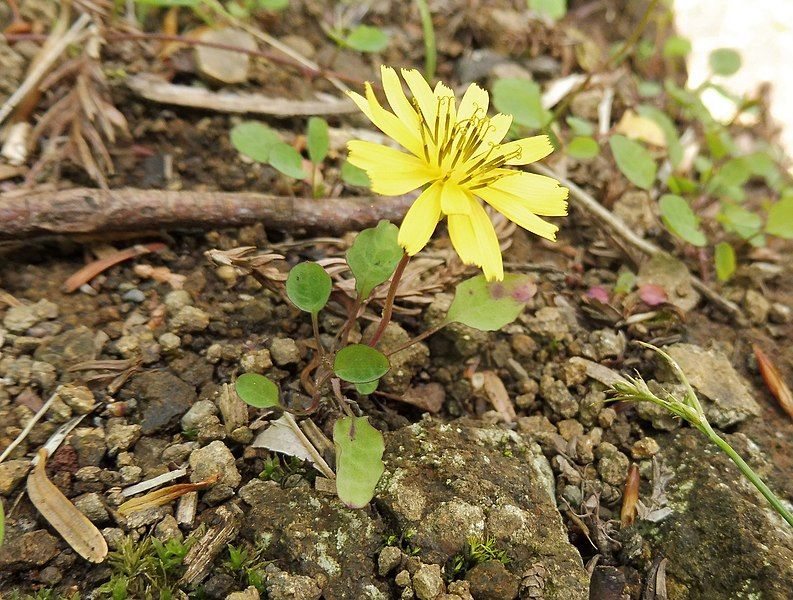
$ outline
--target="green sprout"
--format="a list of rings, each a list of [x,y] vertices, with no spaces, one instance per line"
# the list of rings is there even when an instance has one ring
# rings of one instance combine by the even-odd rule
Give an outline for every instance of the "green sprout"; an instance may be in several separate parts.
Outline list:
[[[450,559],[451,563],[449,573],[449,580],[462,579],[469,570],[482,563],[494,560],[498,561],[505,565],[509,564],[511,560],[507,555],[506,551],[501,549],[497,548],[495,538],[489,537],[484,539],[475,537],[470,537],[461,552],[455,555]]]
[[[654,394],[641,376],[629,377],[627,381],[614,383],[612,387],[615,393],[614,400],[636,402],[646,401],[657,405],[684,420],[696,428],[715,444],[732,460],[742,473],[758,490],[785,521],[793,528],[793,515],[780,500],[732,447],[713,430],[706,417],[700,402],[681,368],[671,356],[662,350],[650,344],[639,342],[644,346],[653,350],[663,357],[670,366],[678,379],[685,388],[685,394],[682,399],[672,394],[661,397]]]

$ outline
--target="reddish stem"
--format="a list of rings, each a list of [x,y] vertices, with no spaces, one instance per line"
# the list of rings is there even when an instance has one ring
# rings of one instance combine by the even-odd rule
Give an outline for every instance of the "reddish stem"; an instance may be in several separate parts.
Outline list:
[[[395,297],[399,282],[410,259],[409,255],[405,253],[398,264],[392,278],[385,302],[383,311],[380,322],[377,329],[368,344],[372,347],[376,346],[391,319]]]

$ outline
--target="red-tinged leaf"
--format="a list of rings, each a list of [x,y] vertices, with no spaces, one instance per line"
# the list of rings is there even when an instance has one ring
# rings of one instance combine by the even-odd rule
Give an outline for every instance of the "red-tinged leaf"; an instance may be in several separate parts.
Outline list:
[[[764,352],[757,344],[753,344],[753,348],[758,364],[760,372],[768,388],[791,419],[793,419],[793,394],[783,379],[779,371]]]
[[[638,292],[641,299],[644,302],[649,306],[656,306],[668,302],[668,297],[667,293],[663,287],[657,284],[645,284],[640,287]]]
[[[637,513],[637,504],[639,496],[639,491],[640,475],[638,466],[634,462],[630,468],[626,479],[620,516],[621,526],[628,527],[634,523]]]
[[[115,265],[135,257],[152,252],[158,252],[162,250],[166,247],[164,243],[153,243],[146,245],[138,245],[121,250],[111,255],[97,260],[90,263],[79,270],[67,279],[62,286],[62,291],[66,293],[71,293],[80,288],[83,284],[87,283],[104,271]]]
[[[608,304],[609,300],[609,295],[606,289],[601,286],[593,286],[586,293],[588,297],[596,299],[605,304]]]

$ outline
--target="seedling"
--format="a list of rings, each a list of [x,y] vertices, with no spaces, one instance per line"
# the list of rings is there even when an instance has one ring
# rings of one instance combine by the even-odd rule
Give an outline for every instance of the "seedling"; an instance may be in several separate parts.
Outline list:
[[[450,567],[448,573],[448,580],[451,581],[464,578],[466,573],[471,569],[476,566],[487,561],[496,560],[507,566],[511,561],[505,550],[497,548],[495,538],[484,538],[470,537],[463,550],[450,559]]]

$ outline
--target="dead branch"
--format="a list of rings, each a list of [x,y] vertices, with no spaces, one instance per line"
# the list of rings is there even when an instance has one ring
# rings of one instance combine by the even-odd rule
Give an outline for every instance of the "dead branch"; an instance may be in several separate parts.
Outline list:
[[[56,235],[71,235],[179,229],[203,229],[242,226],[262,221],[268,227],[279,229],[301,229],[339,233],[372,226],[382,219],[400,222],[413,199],[413,196],[310,199],[243,192],[169,191],[126,188],[107,190],[88,188],[75,188],[55,191],[37,191],[0,195],[0,240],[17,240]]]
[[[570,201],[578,207],[595,217],[610,230],[610,232],[628,244],[651,256],[664,253],[663,249],[633,232],[627,224],[619,217],[607,209],[592,196],[567,178],[561,176],[547,166],[538,163],[534,163],[528,167],[533,172],[557,179],[570,190]],[[691,279],[693,287],[716,306],[729,315],[741,326],[748,322],[740,307],[711,288],[703,281],[692,274]]]

